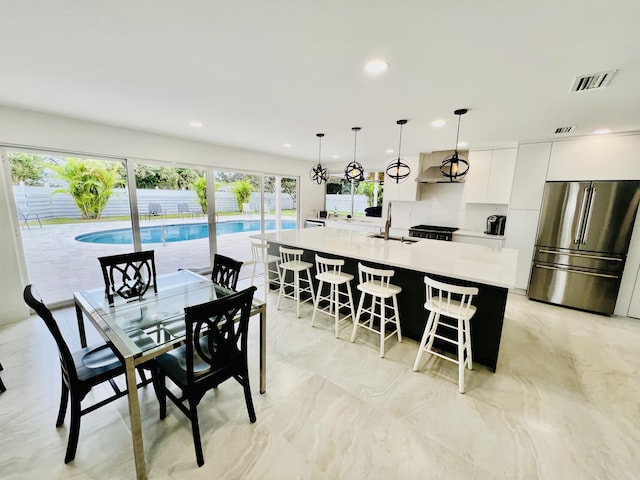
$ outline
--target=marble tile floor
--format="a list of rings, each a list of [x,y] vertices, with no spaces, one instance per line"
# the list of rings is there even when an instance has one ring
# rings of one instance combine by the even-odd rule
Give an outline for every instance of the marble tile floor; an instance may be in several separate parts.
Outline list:
[[[456,366],[439,359],[429,359],[417,374],[411,370],[418,345],[414,340],[388,341],[386,358],[379,359],[376,336],[360,329],[355,345],[349,342],[350,322],[343,323],[339,339],[333,339],[333,319],[321,314],[317,328],[310,327],[311,305],[303,304],[303,318],[296,319],[294,302],[284,300],[281,311],[276,311],[276,294],[270,294],[268,317],[268,382],[266,395],[258,394],[258,323],[251,325],[250,366],[257,422],[250,425],[240,385],[228,381],[204,397],[199,412],[206,461],[201,469],[196,464],[188,419],[170,404],[166,420],[159,422],[157,404],[151,387],[139,391],[148,474],[153,479],[462,479],[637,479],[640,463],[640,381],[640,320],[598,316],[529,301],[521,295],[509,295],[497,373],[478,366],[466,375],[466,395],[457,394]],[[68,428],[55,429],[60,384],[56,348],[38,318],[34,318],[0,328],[0,354],[7,391],[0,395],[0,477],[4,479],[126,479],[135,478],[126,398],[83,417],[76,461],[63,465]],[[77,345],[74,311],[67,308],[56,313],[71,344]],[[101,390],[90,393],[96,399]]]

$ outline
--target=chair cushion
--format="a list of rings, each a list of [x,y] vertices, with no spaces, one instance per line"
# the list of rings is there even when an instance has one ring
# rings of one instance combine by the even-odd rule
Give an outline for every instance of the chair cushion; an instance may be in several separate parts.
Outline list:
[[[187,380],[186,345],[163,354],[156,358],[156,363],[166,374],[173,382],[181,386],[187,386]],[[216,375],[222,378],[227,378],[232,375],[229,365],[226,363],[220,366],[212,367],[206,362],[194,351],[194,375],[196,383],[200,377]],[[207,349],[206,338],[200,340],[201,347],[206,351]],[[230,357],[233,359],[240,356],[242,352],[238,351]]]
[[[291,261],[287,262],[282,262],[279,268],[294,271],[300,271],[309,269],[313,267],[312,263],[301,261]]]
[[[124,374],[124,366],[106,343],[99,345],[95,345],[80,349],[72,354],[76,367],[79,380],[84,381],[106,377],[107,378],[112,378],[115,370],[120,370]]]

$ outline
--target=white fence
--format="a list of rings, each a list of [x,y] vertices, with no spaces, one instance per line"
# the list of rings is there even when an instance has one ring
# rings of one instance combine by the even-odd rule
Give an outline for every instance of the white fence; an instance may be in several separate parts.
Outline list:
[[[81,218],[81,214],[70,195],[66,193],[59,193],[53,194],[55,188],[43,186],[27,186],[13,185],[13,191],[17,206],[25,212],[38,215],[41,219],[54,218]],[[140,215],[147,214],[149,203],[160,203],[164,214],[178,214],[178,203],[187,203],[192,212],[200,212],[201,208],[195,192],[191,190],[137,189],[137,195]],[[130,214],[128,189],[115,189],[102,213],[102,217],[119,216],[126,216]],[[240,212],[235,195],[230,192],[216,192],[215,196],[216,212]],[[293,199],[287,194],[281,194],[281,209],[291,209],[295,208]],[[276,201],[275,194],[265,193],[265,208],[269,210],[275,209]],[[254,211],[258,212],[260,208],[260,193],[252,193],[250,203]]]

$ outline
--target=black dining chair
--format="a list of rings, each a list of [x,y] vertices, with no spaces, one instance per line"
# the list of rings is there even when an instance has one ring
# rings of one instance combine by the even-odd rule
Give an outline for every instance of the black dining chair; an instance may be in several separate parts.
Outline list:
[[[51,312],[43,302],[35,298],[31,284],[24,288],[23,297],[25,302],[30,307],[41,317],[54,339],[58,347],[62,379],[60,404],[56,424],[57,428],[63,425],[69,401],[71,405],[69,435],[64,463],[70,463],[75,457],[79,435],[81,417],[127,394],[127,389],[121,390],[115,382],[114,378],[124,373],[125,369],[121,361],[117,358],[108,344],[87,347],[71,352]],[[109,381],[115,393],[107,398],[83,409],[81,403],[92,388]]]
[[[235,291],[239,276],[240,270],[244,262],[242,262],[220,254],[215,254],[211,279],[213,282]]]
[[[197,406],[207,391],[232,378],[242,385],[250,421],[254,424],[256,417],[251,395],[247,361],[247,347],[248,325],[253,298],[256,287],[252,286],[247,289],[207,303],[185,308],[186,339],[185,345],[156,358],[155,390],[158,397],[161,421],[166,417],[166,400],[167,396],[190,419],[191,423],[198,466],[202,466],[204,462],[197,411]],[[166,385],[167,376],[180,390],[180,396],[173,393]]]
[[[143,251],[99,257],[105,285],[105,291],[109,304],[113,304],[116,295],[127,300],[141,298],[150,288],[157,294],[155,259],[154,250]]]
[[[6,391],[6,387],[3,382],[1,378],[0,379],[0,393],[2,393]],[[1,363],[0,364],[0,371],[4,370],[3,369],[3,367]]]

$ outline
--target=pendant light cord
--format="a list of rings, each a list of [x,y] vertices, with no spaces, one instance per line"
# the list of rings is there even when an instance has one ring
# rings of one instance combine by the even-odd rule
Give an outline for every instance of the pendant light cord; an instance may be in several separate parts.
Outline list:
[[[458,143],[459,141],[459,136],[460,124],[461,114],[458,114],[458,122],[456,140],[456,144],[454,149],[457,154]]]
[[[400,124],[400,131],[399,140],[398,157],[398,161],[400,161],[401,153],[402,134],[403,124]]]
[[[359,130],[360,129],[356,127],[352,129],[354,130],[354,156],[353,158],[355,163],[357,157],[356,156],[357,137],[357,134]]]

